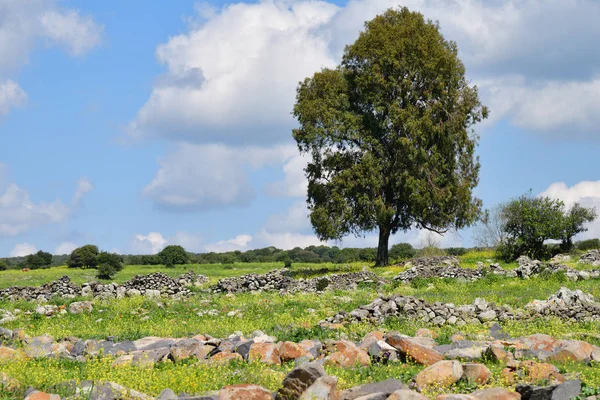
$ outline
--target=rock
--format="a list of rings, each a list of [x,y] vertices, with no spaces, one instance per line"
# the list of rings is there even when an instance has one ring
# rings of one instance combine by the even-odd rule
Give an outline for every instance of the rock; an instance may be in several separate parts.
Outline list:
[[[478,314],[478,319],[482,322],[484,322],[493,321],[497,319],[497,316],[496,311],[492,310],[488,310]]]
[[[386,400],[428,400],[429,398],[417,392],[407,389],[404,389],[393,392]]]
[[[521,399],[521,394],[514,392],[510,392],[504,388],[490,388],[481,390],[471,393],[471,396],[479,400],[517,400]]]
[[[14,391],[20,388],[20,384],[17,380],[10,377],[5,373],[4,372],[0,372],[0,387],[7,391]]]
[[[326,374],[322,366],[316,363],[305,363],[293,369],[284,379],[281,387],[276,396],[276,400],[293,400],[298,399],[300,395],[318,379],[327,375]]]
[[[435,332],[429,329],[425,328],[421,328],[417,330],[415,334],[416,337],[425,337],[433,339],[435,339],[439,337],[439,335]]]
[[[84,301],[80,302],[75,302],[70,304],[69,307],[69,312],[72,314],[80,314],[84,312],[91,313],[93,310],[93,303],[89,301]]]
[[[16,356],[17,352],[17,351],[11,348],[4,346],[0,346],[0,361],[12,360]]]
[[[399,379],[390,378],[389,379],[375,383],[371,383],[359,386],[343,391],[340,395],[340,400],[355,400],[373,393],[384,394],[385,398],[395,392],[407,388]]]
[[[485,351],[483,355],[486,359],[488,359],[493,362],[502,363],[509,363],[515,360],[513,354],[506,350],[500,345],[492,344]]]
[[[292,342],[287,341],[281,343],[279,347],[279,355],[282,362],[292,361],[303,356],[306,356],[308,352],[304,348],[297,344]]]
[[[430,386],[446,387],[456,383],[463,375],[463,368],[459,362],[454,360],[443,360],[445,361],[440,361],[426,368],[418,373],[415,378],[416,387],[422,390]]]
[[[547,359],[561,362],[576,361],[589,361],[593,352],[598,348],[586,342],[574,340],[565,340],[560,342],[558,350]]]
[[[363,350],[356,347],[352,344],[352,346],[342,345],[344,346],[338,345],[338,349],[339,350],[326,357],[325,362],[326,365],[333,365],[343,367],[351,367],[359,365],[362,366],[366,366],[370,365],[371,361],[369,355]]]
[[[253,343],[250,348],[248,355],[248,360],[253,361],[258,360],[267,364],[271,364],[280,365],[281,361],[277,347],[272,343]]]
[[[229,352],[225,351],[227,352],[220,352],[211,357],[210,360],[211,363],[229,363],[229,362],[237,360],[241,361],[244,359],[243,358],[240,354],[236,353]]]
[[[490,370],[486,366],[482,364],[472,363],[467,363],[463,365],[464,375],[463,373],[463,378],[471,382],[477,383],[478,385],[482,385],[487,383],[490,379],[492,375]]]
[[[159,395],[156,400],[177,400],[178,398],[177,394],[172,390],[168,388],[166,389],[164,389]]]
[[[170,351],[171,358],[176,361],[186,359],[195,356],[200,359],[205,358],[206,354],[202,351],[203,344],[199,340],[195,339],[184,339],[171,346]]]
[[[260,386],[251,384],[239,384],[223,387],[219,392],[218,396],[218,400],[272,400],[272,393],[268,390]]]
[[[417,343],[411,338],[405,337],[398,335],[392,335],[387,337],[387,343],[399,350],[404,357],[409,358],[422,365],[432,365],[444,359],[442,354],[435,350],[426,347]]]
[[[26,396],[24,400],[61,400],[60,396],[55,394],[50,394],[43,392],[35,390],[34,390]]]
[[[563,383],[556,385],[540,387],[541,386],[525,385],[517,385],[516,391],[521,394],[521,398],[524,400],[568,400],[578,396],[581,391],[581,382],[578,380],[570,380]]]
[[[520,368],[525,370],[527,374],[528,381],[535,383],[541,380],[548,381],[555,381],[564,382],[564,378],[559,372],[558,368],[552,364],[546,363],[539,363],[528,360],[521,363]]]
[[[337,378],[332,376],[324,376],[317,379],[306,391],[302,393],[298,400],[338,400],[339,398],[337,395]]]

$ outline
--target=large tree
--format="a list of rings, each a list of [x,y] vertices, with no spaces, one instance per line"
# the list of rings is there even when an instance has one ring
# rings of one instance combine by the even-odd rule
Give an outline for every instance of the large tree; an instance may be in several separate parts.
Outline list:
[[[312,159],[306,169],[310,219],[318,237],[323,240],[340,239],[349,234],[359,235],[366,231],[379,230],[379,241],[376,265],[388,264],[388,243],[390,235],[400,230],[422,228],[440,233],[470,225],[480,211],[480,201],[472,196],[472,190],[478,182],[479,163],[474,154],[477,138],[470,127],[488,116],[488,111],[479,101],[476,87],[470,86],[455,43],[444,39],[437,23],[424,19],[423,15],[404,9],[391,9],[365,24],[365,29],[354,43],[346,47],[341,64],[335,69],[324,69],[299,84],[294,112],[300,126],[292,132],[301,153],[310,154]]]
[[[94,245],[89,244],[84,246],[74,249],[71,254],[66,264],[71,268],[95,268],[97,265],[97,257],[99,253],[98,247]]]

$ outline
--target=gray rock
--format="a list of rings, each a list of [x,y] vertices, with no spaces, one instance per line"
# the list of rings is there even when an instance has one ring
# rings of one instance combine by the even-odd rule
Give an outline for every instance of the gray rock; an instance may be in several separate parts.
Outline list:
[[[356,400],[370,394],[385,394],[386,398],[394,392],[398,390],[407,389],[407,386],[403,384],[400,380],[390,378],[383,381],[363,385],[343,391],[340,396],[340,400]]]
[[[281,389],[277,393],[275,399],[278,400],[296,400],[312,385],[319,379],[326,376],[323,366],[317,363],[305,363],[293,369],[283,380]]]
[[[540,386],[529,385],[525,384],[517,385],[516,390],[521,396],[522,400],[569,400],[579,395],[581,391],[581,381],[577,380],[570,380],[563,383],[556,385],[540,387]]]

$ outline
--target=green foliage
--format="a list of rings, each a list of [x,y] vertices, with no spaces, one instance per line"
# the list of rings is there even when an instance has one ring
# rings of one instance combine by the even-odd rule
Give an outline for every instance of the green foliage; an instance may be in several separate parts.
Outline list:
[[[184,264],[188,263],[188,256],[185,250],[182,246],[176,245],[169,245],[164,248],[158,255],[161,260],[162,264],[168,267],[171,267],[175,265]]]
[[[323,69],[299,84],[294,114],[301,126],[292,132],[301,152],[313,156],[306,169],[308,181],[308,200],[311,224],[320,240],[339,239],[349,234],[358,235],[365,231],[380,230],[376,265],[388,264],[388,243],[390,235],[413,227],[445,232],[449,227],[462,228],[473,222],[480,209],[480,201],[471,195],[478,181],[479,163],[474,155],[477,137],[472,133],[471,126],[487,117],[488,111],[479,101],[476,87],[470,87],[455,43],[444,39],[437,24],[424,19],[423,15],[403,8],[398,10],[391,9],[365,24],[365,29],[354,43],[346,47],[341,64],[337,69]]]
[[[461,256],[465,254],[469,251],[467,248],[459,247],[455,247],[457,248],[446,248],[444,249],[447,254],[453,256]]]
[[[8,269],[8,265],[6,261],[1,259],[0,260],[0,271],[4,271]]]
[[[90,244],[83,246],[76,249],[72,252],[66,264],[71,268],[95,268],[97,265],[98,247],[94,245]]]
[[[115,272],[122,271],[123,267],[122,257],[118,254],[111,253],[102,251],[104,252],[99,253],[97,257],[97,261],[98,269],[100,269],[100,265],[108,265],[112,266]]]
[[[290,259],[286,259],[284,262],[284,268],[290,268],[292,267],[292,263]]]
[[[416,251],[411,244],[407,243],[397,243],[399,244],[394,244],[391,248],[389,252],[389,257],[394,260],[404,260],[412,258],[416,255]]]
[[[102,279],[112,279],[117,272],[117,270],[113,264],[107,263],[100,263],[97,267],[97,278]]]
[[[502,206],[501,211],[504,231],[506,235],[504,242],[498,246],[497,251],[498,256],[507,261],[516,259],[519,255],[526,255],[538,259],[545,259],[553,254],[552,246],[545,246],[546,240],[561,240],[561,246],[553,252],[568,252],[573,248],[572,240],[573,236],[587,230],[583,224],[593,221],[596,217],[596,211],[592,208],[585,208],[576,203],[567,211],[563,202],[557,199],[546,197],[534,197],[529,193],[509,202]]]
[[[35,269],[44,268],[50,266],[52,262],[52,254],[47,252],[41,251],[41,250],[36,253],[28,255],[26,258],[26,265],[31,269]]]
[[[582,251],[586,251],[592,249],[600,249],[600,239],[596,238],[594,239],[590,239],[578,242],[576,245],[577,249]]]

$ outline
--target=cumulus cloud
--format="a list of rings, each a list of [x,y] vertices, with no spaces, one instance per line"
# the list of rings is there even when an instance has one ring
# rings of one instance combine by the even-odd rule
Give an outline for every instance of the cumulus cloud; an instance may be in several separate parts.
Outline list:
[[[75,243],[67,241],[63,242],[58,245],[54,252],[55,255],[62,255],[69,254],[75,249],[78,247]]]
[[[37,248],[33,245],[28,243],[23,243],[21,244],[17,244],[10,253],[9,256],[12,257],[21,257],[36,253],[37,252]]]
[[[0,83],[0,115],[6,115],[10,110],[12,108],[18,107],[24,104],[27,99],[27,95],[26,94],[19,85],[11,80],[7,80]]]
[[[243,234],[239,235],[232,239],[219,241],[213,244],[209,244],[204,246],[204,250],[208,252],[226,252],[239,250],[240,251],[244,251],[249,249],[249,246],[253,239],[250,235]]]
[[[226,6],[220,11],[203,15],[206,21],[199,26],[193,26],[189,32],[171,38],[157,49],[157,59],[168,68],[166,74],[158,79],[148,100],[129,127],[128,132],[132,137],[160,136],[172,139],[200,142],[245,143],[268,143],[289,140],[293,119],[290,113],[294,101],[296,84],[320,68],[336,64],[329,53],[327,38],[315,32],[338,10],[338,6],[322,1],[301,1],[290,3],[278,1],[263,1],[253,4],[238,3]]]
[[[136,235],[131,246],[134,253],[139,254],[155,254],[159,252],[166,246],[167,240],[163,237],[161,233],[157,232],[151,232],[146,235],[140,234]]]
[[[76,191],[72,201],[74,205],[77,205],[82,199],[85,194],[89,192],[93,189],[93,185],[88,178],[84,177],[82,177],[78,182]]]
[[[223,145],[212,144],[208,145],[181,144],[160,161],[160,168],[151,183],[144,188],[143,194],[153,201],[155,205],[163,209],[179,211],[186,210],[204,210],[232,206],[242,206],[250,204],[256,195],[254,190],[249,181],[249,172],[263,167],[269,164],[280,162],[289,157],[293,146],[283,146],[272,148],[249,147],[238,149]]]
[[[78,12],[71,10],[67,10],[63,12],[55,10],[49,10],[38,16],[41,27],[42,34],[52,41],[65,48],[71,54],[76,56],[84,53],[101,43],[102,27],[98,26],[91,17],[81,16]]]
[[[56,200],[50,203],[43,202],[35,203],[30,198],[29,193],[15,184],[10,184],[4,193],[0,195],[0,236],[14,236],[28,231],[35,227],[41,226],[47,224],[60,222],[66,219],[71,209],[59,200]]]
[[[297,153],[283,164],[284,180],[267,184],[265,188],[266,193],[272,196],[303,197],[307,194],[308,181],[306,179],[304,170],[309,160],[308,156]]]
[[[263,227],[269,232],[275,233],[284,232],[305,232],[311,229],[307,206],[306,202],[302,201],[297,201],[287,210],[283,213],[275,214],[269,217],[269,218]]]
[[[544,191],[539,195],[560,199],[565,203],[566,207],[570,207],[576,202],[586,207],[595,207],[596,211],[600,214],[600,181],[583,181],[569,187],[565,182],[557,182],[552,184]],[[594,238],[600,237],[600,217],[595,221],[587,225],[588,231],[578,235],[577,239]]]

